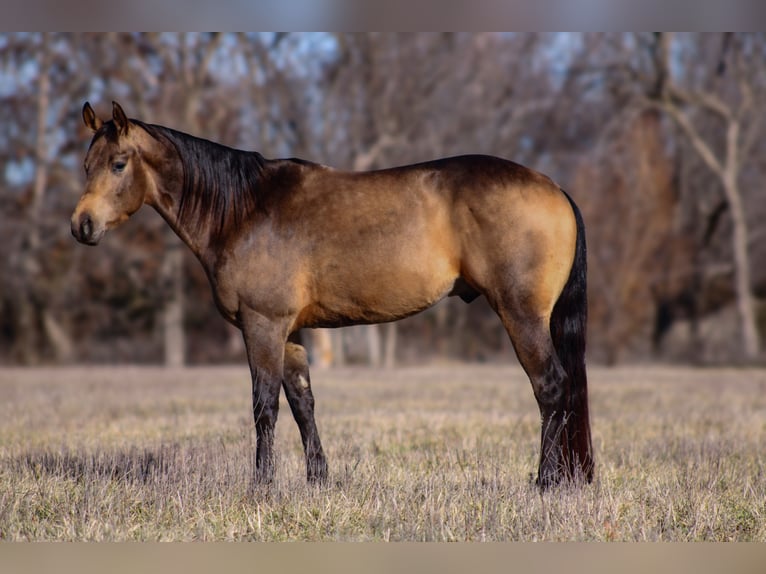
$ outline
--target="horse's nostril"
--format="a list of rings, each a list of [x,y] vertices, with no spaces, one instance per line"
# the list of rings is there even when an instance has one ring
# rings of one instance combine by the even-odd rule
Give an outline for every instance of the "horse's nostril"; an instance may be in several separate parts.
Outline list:
[[[85,214],[81,217],[80,228],[80,238],[83,240],[87,240],[91,238],[93,230],[93,224],[91,219],[89,215]]]

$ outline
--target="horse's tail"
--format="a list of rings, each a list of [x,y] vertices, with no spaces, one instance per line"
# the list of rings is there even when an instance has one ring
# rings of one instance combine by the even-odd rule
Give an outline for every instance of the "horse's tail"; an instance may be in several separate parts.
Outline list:
[[[575,254],[569,277],[553,309],[550,321],[550,330],[556,352],[567,377],[565,384],[566,400],[565,424],[560,436],[560,443],[565,473],[572,479],[584,479],[588,482],[592,481],[594,467],[590,429],[585,358],[587,317],[587,273],[585,229],[581,213],[569,195],[564,192],[572,207],[575,216],[577,232]]]

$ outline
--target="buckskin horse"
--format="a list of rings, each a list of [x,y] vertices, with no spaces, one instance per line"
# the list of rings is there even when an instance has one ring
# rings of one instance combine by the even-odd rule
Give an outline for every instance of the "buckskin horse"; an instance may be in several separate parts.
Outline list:
[[[119,104],[113,102],[111,121],[102,122],[87,102],[82,110],[84,124],[94,132],[84,163],[87,184],[71,218],[71,232],[80,243],[96,246],[106,232],[124,222],[145,203],[153,207],[199,259],[209,279],[216,305],[224,317],[243,332],[252,379],[252,404],[256,434],[256,482],[271,483],[275,474],[274,432],[281,386],[284,390],[303,442],[308,481],[325,481],[328,470],[314,418],[314,405],[306,351],[294,341],[300,329],[389,322],[423,311],[446,296],[458,296],[468,303],[483,294],[499,317],[530,380],[541,415],[541,445],[537,484],[543,489],[562,482],[591,482],[594,468],[589,422],[585,358],[586,319],[586,246],[582,214],[569,196],[548,177],[511,161],[489,156],[469,155],[368,172],[349,172],[298,159],[268,159],[256,152],[240,151],[164,127],[128,118]]]

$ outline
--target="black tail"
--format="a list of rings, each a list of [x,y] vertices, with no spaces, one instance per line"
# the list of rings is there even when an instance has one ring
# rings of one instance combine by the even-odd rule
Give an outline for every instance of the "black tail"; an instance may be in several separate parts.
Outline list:
[[[581,213],[569,195],[564,192],[572,207],[576,219],[577,235],[574,261],[566,284],[554,307],[550,322],[551,334],[556,352],[567,377],[567,411],[565,415],[565,427],[561,435],[562,454],[566,470],[570,478],[582,477],[589,482],[592,480],[594,467],[590,429],[585,358],[587,319],[587,269],[585,229]]]

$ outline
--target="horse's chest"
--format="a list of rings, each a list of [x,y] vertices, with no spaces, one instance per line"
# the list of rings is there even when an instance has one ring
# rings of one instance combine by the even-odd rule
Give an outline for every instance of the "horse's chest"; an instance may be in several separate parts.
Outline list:
[[[288,261],[278,261],[270,257],[261,256],[245,258],[231,258],[217,268],[212,275],[211,281],[215,300],[221,312],[227,319],[235,318],[244,306],[265,316],[276,315],[285,316],[295,313],[300,304],[301,286],[300,275],[295,271],[296,266]]]

